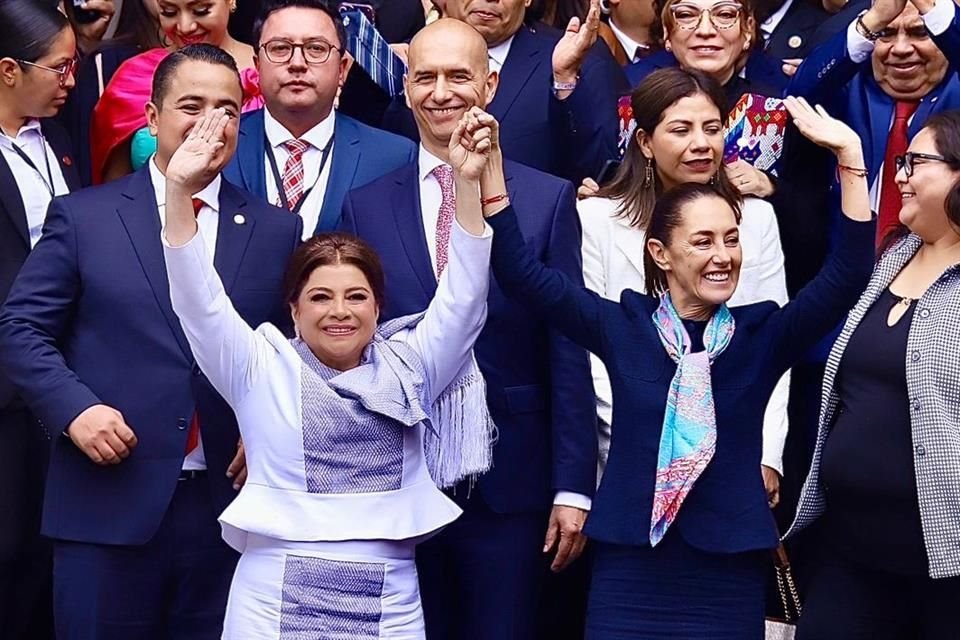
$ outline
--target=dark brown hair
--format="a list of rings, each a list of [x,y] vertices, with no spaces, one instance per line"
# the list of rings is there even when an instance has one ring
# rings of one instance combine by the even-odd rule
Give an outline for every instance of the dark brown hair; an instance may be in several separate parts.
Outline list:
[[[623,160],[612,181],[598,192],[597,196],[622,200],[617,212],[618,216],[627,219],[631,226],[646,230],[655,204],[663,191],[663,186],[656,172],[655,160],[649,160],[654,175],[651,183],[645,185],[645,176],[648,160],[644,156],[636,139],[637,132],[641,130],[650,136],[663,118],[665,111],[683,98],[701,94],[705,96],[717,107],[721,120],[725,120],[727,111],[726,98],[722,88],[717,81],[701,72],[675,68],[656,69],[631,93],[631,105],[637,128],[627,146]],[[729,200],[736,203],[735,210],[739,219],[742,198],[721,168],[716,175],[717,189]]]
[[[689,204],[703,198],[718,198],[727,203],[733,210],[738,224],[740,223],[740,214],[733,201],[713,185],[698,183],[684,183],[666,192],[658,199],[651,215],[646,233],[647,239],[656,239],[665,246],[669,246],[674,230],[683,225],[683,209]],[[656,264],[649,250],[644,249],[645,288],[648,294],[658,298],[667,291],[667,281],[665,272]]]
[[[923,128],[930,129],[933,136],[937,153],[945,158],[945,162],[951,170],[960,171],[960,110],[952,110],[939,113],[933,116],[926,121]],[[960,178],[953,185],[944,202],[944,209],[949,222],[956,228],[960,228]],[[909,233],[909,228],[901,223],[894,227],[882,238],[878,250],[878,257],[903,237]]]
[[[333,232],[316,235],[305,242],[292,254],[287,267],[284,282],[287,303],[296,303],[308,279],[317,268],[329,265],[345,264],[354,266],[362,272],[366,278],[378,306],[383,307],[384,302],[385,282],[384,272],[378,255],[372,247],[358,237],[346,233]]]

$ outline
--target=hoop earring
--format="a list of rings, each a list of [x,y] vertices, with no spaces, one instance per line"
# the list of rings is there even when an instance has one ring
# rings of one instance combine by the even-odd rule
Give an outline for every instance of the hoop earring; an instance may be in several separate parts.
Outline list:
[[[653,172],[652,161],[647,159],[645,169],[644,180],[642,184],[642,188],[646,189],[650,188],[654,178]]]
[[[611,10],[609,4],[608,0],[600,0],[599,6],[601,13],[605,15],[609,15]]]

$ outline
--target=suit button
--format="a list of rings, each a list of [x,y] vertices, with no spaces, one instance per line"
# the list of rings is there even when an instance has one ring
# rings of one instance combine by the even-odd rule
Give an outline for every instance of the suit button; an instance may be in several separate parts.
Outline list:
[[[187,425],[187,419],[182,417],[177,419],[177,428],[180,430],[185,430]]]
[[[916,450],[917,455],[922,457],[926,454],[925,447],[922,445],[917,445]]]
[[[913,351],[911,357],[913,362],[918,362],[921,358],[921,353],[918,351]]]
[[[929,317],[930,313],[930,309],[924,308],[920,310],[919,314],[921,318],[925,318]]]
[[[203,373],[202,372],[198,365],[194,365],[192,369],[192,372],[194,376],[199,376]]]
[[[920,402],[918,399],[914,399],[912,403],[912,407],[915,411],[919,411],[920,409]]]

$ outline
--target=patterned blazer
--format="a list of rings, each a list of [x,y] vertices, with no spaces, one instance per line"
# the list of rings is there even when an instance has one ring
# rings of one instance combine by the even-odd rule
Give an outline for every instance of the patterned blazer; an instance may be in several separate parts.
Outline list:
[[[910,403],[913,453],[923,534],[929,561],[929,574],[933,579],[960,576],[960,348],[960,265],[954,265],[945,271],[915,303],[917,307],[909,332],[906,354],[907,389]],[[880,260],[864,293],[851,311],[827,361],[824,378],[818,435],[810,471],[803,488],[795,520],[785,536],[789,538],[815,521],[827,508],[820,476],[823,448],[839,408],[839,397],[834,385],[839,366],[849,340],[869,309],[921,246],[921,238],[911,234],[888,251]]]

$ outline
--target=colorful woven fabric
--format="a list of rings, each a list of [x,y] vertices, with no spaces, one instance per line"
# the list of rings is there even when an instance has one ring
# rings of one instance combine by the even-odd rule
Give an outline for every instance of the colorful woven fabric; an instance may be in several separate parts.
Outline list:
[[[659,448],[655,490],[649,538],[652,546],[660,542],[675,519],[683,502],[711,460],[716,450],[716,421],[712,390],[710,363],[723,352],[731,340],[735,329],[734,319],[725,305],[719,306],[708,323],[703,335],[704,351],[691,354],[691,340],[673,304],[669,294],[665,294],[652,317],[662,343],[670,358],[678,364],[669,389]]]

